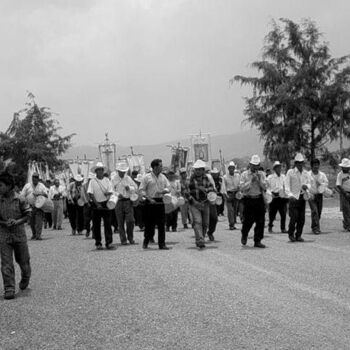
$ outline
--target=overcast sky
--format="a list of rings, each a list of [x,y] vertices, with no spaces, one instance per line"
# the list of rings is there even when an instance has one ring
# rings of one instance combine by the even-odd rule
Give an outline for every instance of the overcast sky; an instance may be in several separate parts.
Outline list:
[[[241,131],[244,104],[242,97],[250,93],[250,89],[242,88],[237,84],[229,89],[229,79],[237,74],[254,75],[255,71],[249,68],[249,63],[259,59],[264,37],[270,29],[271,18],[286,17],[298,22],[307,17],[315,21],[329,43],[333,57],[350,53],[350,0],[292,0],[123,0],[0,0],[0,95],[0,131],[5,131],[12,119],[13,113],[24,107],[27,89],[34,94],[39,105],[49,107],[59,114],[58,119],[62,129],[61,134],[77,133],[73,140],[76,145],[94,144],[104,140],[104,133],[108,131],[111,139],[121,145],[151,144],[184,138],[201,130],[215,135],[232,133]]]

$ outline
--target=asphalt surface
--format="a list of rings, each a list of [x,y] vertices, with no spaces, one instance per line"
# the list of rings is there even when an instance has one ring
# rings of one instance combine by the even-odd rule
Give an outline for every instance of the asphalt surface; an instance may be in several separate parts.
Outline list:
[[[207,249],[200,251],[194,246],[193,230],[181,230],[181,223],[179,232],[167,234],[167,243],[171,250],[161,252],[156,244],[145,250],[141,249],[143,233],[135,232],[136,246],[120,246],[114,251],[95,251],[93,240],[80,236],[71,236],[68,221],[64,223],[65,231],[43,230],[44,241],[29,241],[33,273],[30,286],[26,291],[18,291],[14,300],[0,300],[0,349],[9,349],[226,349],[350,349],[350,233],[342,231],[341,216],[336,208],[326,209],[322,222],[323,234],[317,236],[310,234],[310,221],[308,216],[304,232],[305,243],[289,243],[286,233],[265,234],[266,249],[253,248],[253,240],[249,238],[247,248],[240,245],[240,230],[231,231],[227,229],[226,217],[221,216],[214,242],[207,243]],[[16,266],[17,284],[19,281],[19,270]],[[115,242],[119,243],[119,235],[114,235]]]

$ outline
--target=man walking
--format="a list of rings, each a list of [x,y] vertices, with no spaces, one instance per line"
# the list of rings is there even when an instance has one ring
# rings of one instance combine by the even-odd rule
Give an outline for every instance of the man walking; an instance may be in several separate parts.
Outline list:
[[[156,225],[158,229],[158,241],[159,249],[166,250],[170,249],[165,245],[165,209],[163,201],[163,195],[169,192],[169,187],[170,185],[168,180],[164,174],[162,174],[162,159],[154,159],[151,163],[152,171],[144,176],[139,188],[140,195],[146,198],[144,215],[145,225],[143,248],[147,250],[149,242],[153,239]]]

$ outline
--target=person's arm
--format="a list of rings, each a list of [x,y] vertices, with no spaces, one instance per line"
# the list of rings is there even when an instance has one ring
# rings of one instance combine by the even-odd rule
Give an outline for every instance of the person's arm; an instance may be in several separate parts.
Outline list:
[[[31,209],[27,202],[25,200],[21,199],[20,200],[19,204],[21,213],[21,217],[17,219],[13,218],[11,218],[6,221],[2,221],[1,224],[5,225],[8,227],[17,226],[25,223],[28,222],[31,216]]]
[[[251,182],[250,180],[247,172],[244,172],[241,177],[240,182],[240,189],[244,192],[250,191],[249,190],[251,186]]]
[[[288,170],[285,179],[285,192],[287,197],[291,200],[296,200],[296,199],[291,191],[290,185],[291,179],[291,171],[293,170]]]

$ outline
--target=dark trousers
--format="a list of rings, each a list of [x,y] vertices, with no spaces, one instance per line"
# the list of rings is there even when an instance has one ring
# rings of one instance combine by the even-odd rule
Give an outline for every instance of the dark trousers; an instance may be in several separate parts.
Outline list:
[[[52,226],[53,221],[52,214],[53,213],[48,212],[46,213],[44,213],[44,224],[45,230],[47,227],[51,228]]]
[[[241,231],[242,235],[242,238],[247,239],[250,230],[255,222],[254,235],[254,242],[259,243],[264,237],[265,213],[265,203],[262,196],[258,198],[244,198],[243,201],[244,206],[243,211],[243,223]]]
[[[92,208],[90,204],[85,204],[84,207],[84,230],[85,228],[88,233],[91,231],[92,212]]]
[[[146,244],[148,244],[150,240],[154,237],[155,231],[155,227],[157,224],[158,232],[158,243],[159,247],[164,246],[165,244],[165,208],[162,199],[157,199],[157,203],[153,204],[147,203],[145,206],[145,218],[144,216],[145,224],[144,239]]]
[[[117,202],[116,209],[116,214],[121,243],[126,243],[128,239],[130,243],[133,241],[134,220],[134,216],[132,202],[129,200],[120,200]],[[126,233],[125,230],[125,224],[126,226]],[[127,233],[127,238],[126,236]]]
[[[135,207],[134,206],[134,211],[135,225],[139,226],[140,229],[143,229],[144,227],[144,204],[140,204]]]
[[[215,231],[218,220],[217,205],[215,204],[209,204],[209,222],[208,235],[212,235]]]
[[[15,270],[13,260],[13,255],[14,253],[15,261],[19,264],[21,271],[21,276],[23,280],[29,280],[31,275],[31,271],[29,251],[27,242],[15,242],[11,243],[1,242],[0,245],[1,269],[3,281],[4,289],[6,291],[11,291],[15,292]]]
[[[43,225],[44,216],[44,212],[42,210],[35,207],[32,208],[32,213],[30,221],[30,225],[32,232],[32,237],[35,238],[41,238]]]
[[[321,194],[315,194],[313,199],[309,199],[309,204],[311,212],[311,227],[313,232],[319,232],[320,230],[320,220],[322,212],[323,204],[323,195]]]
[[[108,245],[112,243],[113,241],[113,237],[111,225],[111,210],[105,209],[95,209],[94,207],[93,212],[93,233],[95,241],[96,246],[102,245],[101,244],[101,219],[103,219],[104,225],[105,244]]]
[[[288,199],[279,197],[277,197],[273,198],[273,199],[269,205],[269,222],[268,226],[271,230],[272,229],[274,220],[275,220],[277,212],[279,213],[281,219],[280,224],[281,231],[286,229],[286,219],[287,209]]]
[[[177,228],[178,214],[179,210],[177,207],[175,210],[167,214],[166,215],[166,225],[167,229],[172,228],[174,230],[178,229]]]
[[[83,231],[84,227],[84,207],[82,206],[77,205],[79,204],[70,203],[68,206],[68,212],[69,220],[72,230],[76,230],[79,232]]]
[[[295,201],[293,200],[294,201],[289,200],[289,217],[290,215],[289,227],[288,232],[289,236],[294,236],[294,232],[296,237],[300,237],[302,235],[303,227],[305,223],[305,201],[302,196],[301,194],[299,198],[299,199]]]

